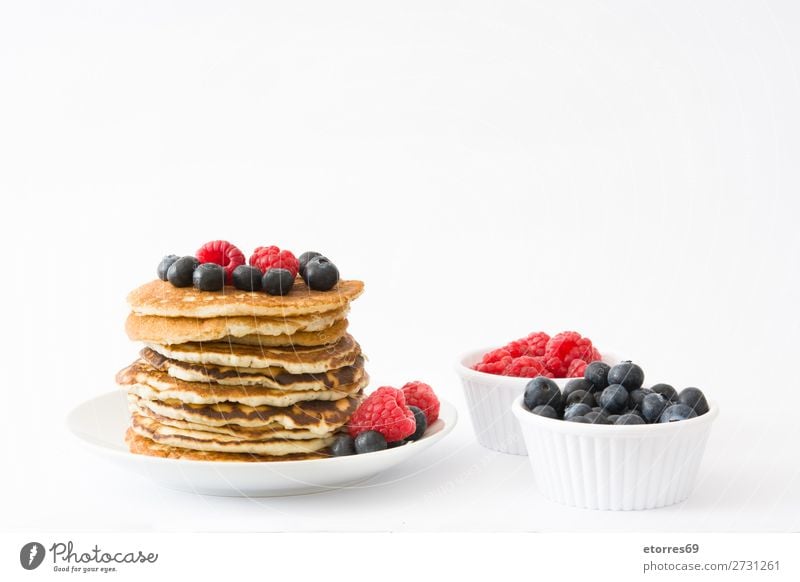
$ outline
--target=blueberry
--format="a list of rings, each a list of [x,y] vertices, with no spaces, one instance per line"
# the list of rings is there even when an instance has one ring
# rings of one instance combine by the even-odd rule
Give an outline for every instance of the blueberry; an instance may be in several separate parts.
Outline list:
[[[610,369],[609,365],[601,361],[596,361],[588,364],[584,373],[584,379],[589,382],[595,387],[595,391],[601,391],[609,385],[608,376]]]
[[[624,415],[620,415],[614,414],[615,415],[611,415],[607,416],[607,419],[610,424],[615,424],[616,420],[622,416]]]
[[[534,414],[545,417],[554,419],[558,419],[558,414],[555,409],[551,406],[547,405],[539,405],[534,408],[531,412]]]
[[[620,384],[628,390],[638,389],[642,387],[644,380],[644,371],[638,366],[630,361],[626,361],[612,367],[608,373],[608,381],[609,385],[616,384]]]
[[[179,257],[175,255],[168,255],[163,257],[157,268],[157,277],[163,281],[167,281],[167,272],[169,268]]]
[[[641,410],[644,420],[649,423],[656,422],[667,405],[667,400],[660,394],[656,393],[652,393],[645,396],[641,404]]]
[[[619,384],[611,384],[600,393],[599,402],[600,406],[610,413],[619,413],[623,411],[627,404],[629,396],[628,392],[625,387]]]
[[[581,417],[593,411],[588,405],[581,403],[576,403],[578,404],[573,404],[566,408],[564,415],[564,420],[569,420],[575,417]]]
[[[202,263],[193,271],[193,286],[200,291],[219,291],[223,289],[225,280],[225,272],[222,266],[214,263]]]
[[[346,456],[355,454],[354,439],[349,434],[339,434],[336,438],[331,446],[331,453],[335,456]]]
[[[304,280],[306,279],[306,266],[309,261],[317,257],[323,256],[322,254],[314,251],[308,251],[303,253],[298,257],[299,267],[299,273]]]
[[[623,414],[616,419],[614,423],[616,425],[634,425],[645,424],[645,421],[639,416],[635,414]]]
[[[632,409],[637,410],[641,408],[641,403],[646,395],[652,393],[651,389],[645,388],[633,389],[629,394],[629,399],[627,404],[628,408]]]
[[[703,393],[699,388],[689,387],[680,392],[677,399],[678,403],[686,405],[693,409],[698,416],[707,413],[709,410],[709,406]]]
[[[608,417],[601,413],[591,411],[583,416],[593,424],[610,424]]]
[[[262,288],[267,294],[274,295],[287,295],[291,290],[294,283],[294,278],[289,270],[278,268],[269,268],[262,278]]]
[[[321,291],[326,291],[331,289],[335,286],[339,279],[339,272],[336,266],[330,260],[323,256],[318,256],[308,261],[305,270],[305,281],[310,289]]]
[[[658,422],[663,423],[673,422],[690,419],[697,416],[696,412],[689,406],[685,404],[679,403],[670,405],[663,411],[659,418]]]
[[[172,285],[176,287],[187,287],[192,285],[193,281],[193,276],[194,270],[199,266],[199,261],[193,256],[184,256],[174,261],[167,271],[167,278]]]
[[[415,432],[410,436],[406,440],[413,441],[419,440],[423,436],[425,431],[427,428],[427,419],[421,408],[414,406],[407,407],[413,412],[416,423],[416,427]]]
[[[562,396],[558,386],[555,382],[548,378],[540,376],[529,381],[525,387],[524,400],[524,404],[529,410],[533,410],[537,406],[546,404],[551,406],[559,413],[564,410],[564,406]]]
[[[630,414],[638,416],[643,419],[645,419],[644,418],[640,410],[637,410],[627,409],[621,414]]]
[[[650,387],[650,391],[661,394],[666,400],[674,402],[677,401],[678,394],[674,387],[668,384],[660,383]]]
[[[573,416],[569,418],[565,418],[565,420],[569,422],[586,423],[592,423],[584,416]]]
[[[566,405],[568,405],[580,402],[584,403],[593,408],[597,404],[594,396],[590,393],[583,390],[576,390],[569,395],[566,400]]]
[[[387,443],[387,448],[389,449],[396,448],[403,445],[404,445],[411,441],[406,439],[401,439],[403,440],[396,441],[390,442],[392,443]]]
[[[376,431],[366,431],[357,435],[354,442],[354,447],[357,454],[367,453],[379,451],[387,449],[387,443],[385,437],[380,433]]]
[[[232,274],[232,279],[234,286],[238,289],[248,291],[262,291],[262,279],[263,275],[261,270],[257,267],[246,265],[239,265],[234,270]]]
[[[578,390],[582,390],[586,392],[592,392],[594,388],[591,383],[582,378],[576,378],[568,381],[565,386],[563,390],[563,398],[567,399],[571,393]]]

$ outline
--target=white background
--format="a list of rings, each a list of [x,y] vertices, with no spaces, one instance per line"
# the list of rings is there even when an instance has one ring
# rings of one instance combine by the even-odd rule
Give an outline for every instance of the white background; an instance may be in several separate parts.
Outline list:
[[[4,268],[1,525],[9,530],[638,530],[789,531],[800,529],[800,423],[798,419],[798,203],[800,139],[800,5],[792,2],[459,2],[175,3],[161,2],[14,2],[0,7],[0,182]],[[149,279],[163,254],[187,254],[215,238],[230,239],[247,252],[265,244],[329,254],[346,277],[364,279],[367,291],[353,306],[351,330],[367,352],[374,387],[423,378],[460,408],[461,422],[453,434],[430,451],[360,488],[294,499],[210,499],[166,491],[100,462],[68,437],[63,418],[75,404],[114,389],[113,374],[137,355],[123,331],[126,292]],[[555,506],[536,495],[526,459],[492,453],[476,445],[453,365],[460,352],[542,330],[575,329],[643,365],[650,380],[702,387],[721,407],[695,494],[682,505],[655,511],[627,513],[588,512]]]

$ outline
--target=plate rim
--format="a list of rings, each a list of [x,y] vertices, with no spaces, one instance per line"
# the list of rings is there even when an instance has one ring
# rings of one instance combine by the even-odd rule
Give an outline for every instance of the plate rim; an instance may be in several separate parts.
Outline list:
[[[114,397],[118,394],[124,395],[124,390],[112,390],[81,402],[74,406],[64,418],[64,423],[69,434],[84,446],[88,446],[105,454],[110,454],[121,458],[132,459],[136,462],[152,462],[166,464],[188,464],[192,466],[221,467],[251,467],[255,468],[295,466],[299,464],[309,465],[316,463],[346,462],[353,459],[365,459],[364,455],[349,455],[338,457],[257,462],[249,461],[224,461],[189,459],[177,459],[132,453],[129,449],[120,450],[91,441],[86,438],[75,430],[73,419],[79,409],[93,402]],[[428,441],[425,448],[444,438],[454,429],[458,421],[458,412],[456,407],[446,399],[439,398],[440,406],[440,415],[435,424],[442,420],[444,426],[435,433],[421,439],[402,446],[384,450],[377,453],[390,454],[394,451],[400,451],[406,447],[417,448],[421,444]],[[444,416],[449,416],[449,421],[445,420]],[[408,454],[409,458],[414,455]]]

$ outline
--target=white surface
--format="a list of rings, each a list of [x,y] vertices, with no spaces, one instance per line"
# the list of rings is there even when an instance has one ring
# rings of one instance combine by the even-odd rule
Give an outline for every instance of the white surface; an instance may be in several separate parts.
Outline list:
[[[800,8],[796,2],[629,2],[476,3],[325,3],[15,2],[0,6],[0,189],[5,204],[0,235],[5,258],[2,335],[4,401],[0,522],[7,529],[311,530],[795,530],[800,529],[800,424],[793,410],[798,344],[800,140]],[[65,435],[64,416],[75,404],[112,389],[114,373],[134,359],[137,349],[123,334],[126,292],[151,277],[162,254],[191,252],[212,238],[229,238],[246,251],[271,242],[300,252],[314,248],[330,255],[345,276],[364,279],[367,291],[352,307],[352,331],[367,353],[374,387],[422,378],[465,412],[453,366],[458,354],[472,346],[498,344],[535,330],[578,329],[602,347],[613,346],[643,364],[649,381],[701,386],[724,412],[715,425],[695,493],[683,504],[651,512],[611,514],[565,509],[535,495],[527,459],[491,453],[475,444],[468,421],[416,460],[414,476],[397,467],[360,489],[281,500],[209,499],[157,489],[84,453]]]
[[[439,418],[427,429],[423,438],[412,443],[367,455],[354,455],[336,458],[293,461],[279,463],[221,462],[169,459],[130,453],[123,437],[130,421],[125,391],[116,390],[90,400],[76,407],[67,417],[67,425],[71,433],[106,462],[115,464],[127,470],[150,479],[157,485],[170,489],[195,494],[235,497],[263,497],[297,495],[326,492],[339,487],[354,487],[390,468],[407,461],[439,441],[454,429],[458,414],[452,404],[441,401]]]
[[[524,407],[521,395],[515,399],[511,409],[515,418],[519,420],[537,489],[550,500],[574,507],[601,510],[649,510],[671,505],[686,500],[693,490],[713,423],[720,411],[713,401],[707,413],[696,418],[663,424],[622,426],[602,425],[586,425],[544,418],[533,414]]]

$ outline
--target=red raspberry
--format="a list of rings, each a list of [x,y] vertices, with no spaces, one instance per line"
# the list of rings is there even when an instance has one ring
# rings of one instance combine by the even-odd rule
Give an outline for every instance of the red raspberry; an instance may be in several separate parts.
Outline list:
[[[507,351],[513,358],[517,358],[522,356],[533,355],[529,353],[529,345],[525,339],[513,341],[506,345],[503,349]]]
[[[542,358],[530,356],[520,356],[512,361],[506,368],[503,374],[509,376],[532,378],[545,374],[547,370]]]
[[[570,364],[567,371],[567,377],[572,378],[583,377],[587,364],[587,362],[581,359],[574,359]]]
[[[299,268],[299,261],[290,251],[286,250],[281,251],[277,246],[270,246],[266,247],[257,247],[254,251],[249,260],[250,265],[258,267],[264,273],[271,268],[282,268],[290,271],[293,277],[297,276]]]
[[[601,361],[602,359],[601,353],[595,348],[592,349],[592,354],[591,358],[589,362],[597,361]]]
[[[403,391],[392,387],[380,387],[363,401],[349,420],[348,429],[350,435],[354,437],[363,432],[373,430],[379,432],[385,437],[387,442],[397,442],[413,434],[416,429],[416,422],[412,411],[407,407]]]
[[[223,240],[216,240],[204,244],[196,253],[196,257],[200,263],[214,263],[223,267],[226,274],[226,284],[232,284],[232,274],[236,267],[245,264],[245,258],[241,250],[231,243]]]
[[[545,358],[544,362],[546,367],[548,371],[551,375],[548,377],[562,378],[566,377],[567,367],[561,359],[555,357],[550,358]]]
[[[425,415],[429,426],[439,418],[440,403],[431,386],[419,381],[413,381],[405,384],[401,389],[405,397],[406,405],[419,407]]]
[[[493,374],[502,375],[505,369],[511,362],[513,358],[509,351],[503,347],[484,354],[481,361],[472,368],[478,371]]]
[[[544,332],[535,332],[528,335],[525,339],[528,345],[529,355],[540,357],[545,355],[546,346],[550,339],[550,336]]]
[[[593,348],[591,340],[583,337],[575,331],[567,331],[559,334],[550,339],[546,346],[545,355],[547,367],[558,377],[566,377],[569,366],[573,360],[578,359],[585,361],[589,361],[592,356],[592,352]]]

